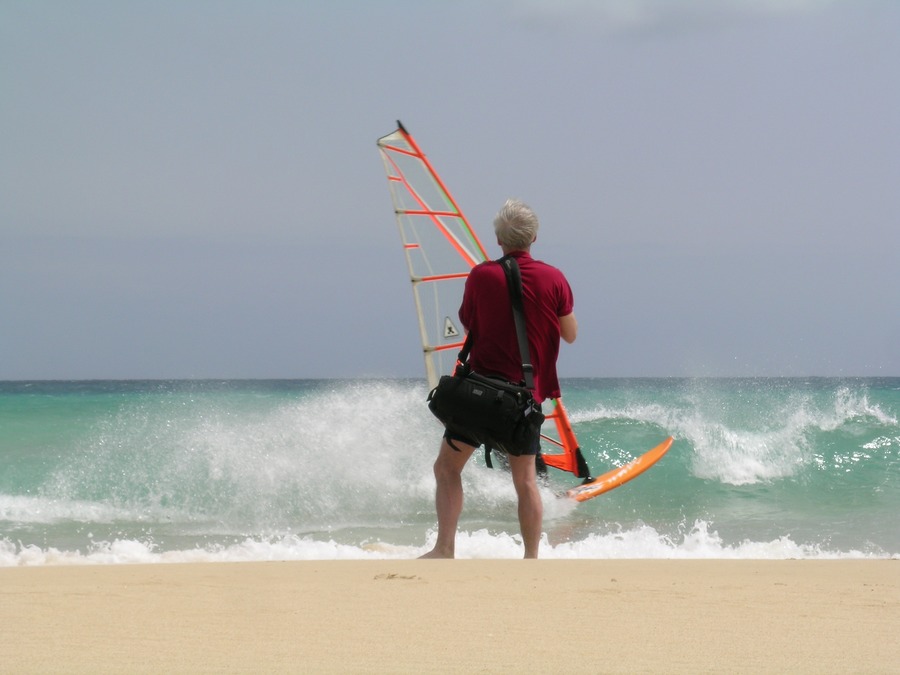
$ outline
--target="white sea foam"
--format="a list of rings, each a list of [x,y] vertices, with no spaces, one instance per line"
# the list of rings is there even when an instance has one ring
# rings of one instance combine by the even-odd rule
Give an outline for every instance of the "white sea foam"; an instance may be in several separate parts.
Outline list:
[[[109,505],[95,502],[76,500],[0,494],[0,520],[22,524],[50,524],[64,522],[107,523],[124,519],[136,519],[137,515]]]
[[[115,540],[111,542],[94,542],[88,551],[66,551],[51,547],[21,546],[6,539],[0,541],[0,566],[84,565],[89,564],[140,564],[206,562],[241,562],[264,561],[412,559],[431,549],[436,533],[430,532],[423,546],[399,545],[381,541],[367,542],[361,545],[346,545],[334,541],[292,535],[268,540],[248,538],[232,545],[180,550],[158,551],[152,542],[132,540]],[[590,535],[581,540],[550,545],[545,534],[540,557],[548,559],[759,559],[770,560],[793,559],[900,559],[900,553],[829,549],[823,546],[799,544],[786,536],[769,541],[745,541],[732,545],[727,544],[703,521],[698,521],[677,538],[661,534],[648,524],[628,530]],[[521,557],[522,545],[519,535],[482,530],[462,531],[457,535],[457,557],[463,559],[504,559]]]

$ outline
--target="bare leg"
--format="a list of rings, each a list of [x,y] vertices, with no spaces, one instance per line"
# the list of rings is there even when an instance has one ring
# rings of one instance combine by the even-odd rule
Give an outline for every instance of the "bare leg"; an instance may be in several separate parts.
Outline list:
[[[525,455],[517,457],[510,455],[509,460],[514,484],[518,498],[518,514],[521,532],[525,547],[524,558],[537,558],[541,534],[543,509],[541,497],[537,485],[535,459],[534,455]]]
[[[438,532],[436,544],[430,552],[425,554],[420,558],[453,558],[455,554],[455,540],[458,522],[463,506],[463,492],[461,474],[466,463],[476,448],[457,441],[453,442],[460,450],[454,450],[449,444],[446,439],[442,439],[438,457],[434,465],[434,473],[436,481],[436,496],[435,501],[438,520]]]

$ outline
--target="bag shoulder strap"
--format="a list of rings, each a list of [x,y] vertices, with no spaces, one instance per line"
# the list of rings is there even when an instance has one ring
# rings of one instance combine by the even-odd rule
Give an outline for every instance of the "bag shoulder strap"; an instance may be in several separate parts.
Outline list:
[[[526,388],[530,390],[534,390],[534,371],[531,361],[524,312],[521,273],[516,259],[511,254],[499,259],[506,275],[519,347],[520,356],[522,363],[524,383]]]

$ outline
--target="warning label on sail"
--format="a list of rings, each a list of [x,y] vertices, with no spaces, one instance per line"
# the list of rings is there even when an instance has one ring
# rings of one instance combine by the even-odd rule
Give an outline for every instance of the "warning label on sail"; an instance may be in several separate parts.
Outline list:
[[[460,333],[459,331],[449,316],[445,318],[444,328],[444,332],[443,334],[445,339],[460,337]]]

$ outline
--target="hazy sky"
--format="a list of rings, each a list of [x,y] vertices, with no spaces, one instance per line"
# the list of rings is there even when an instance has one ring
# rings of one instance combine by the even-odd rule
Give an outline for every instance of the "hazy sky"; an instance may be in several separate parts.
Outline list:
[[[376,141],[402,120],[424,148],[487,245],[493,214],[509,195],[529,201],[543,221],[534,255],[563,268],[573,285],[581,334],[559,361],[563,376],[900,375],[900,3],[889,0],[385,0],[249,1],[1,0],[0,5],[0,379],[423,376],[411,291]]]

